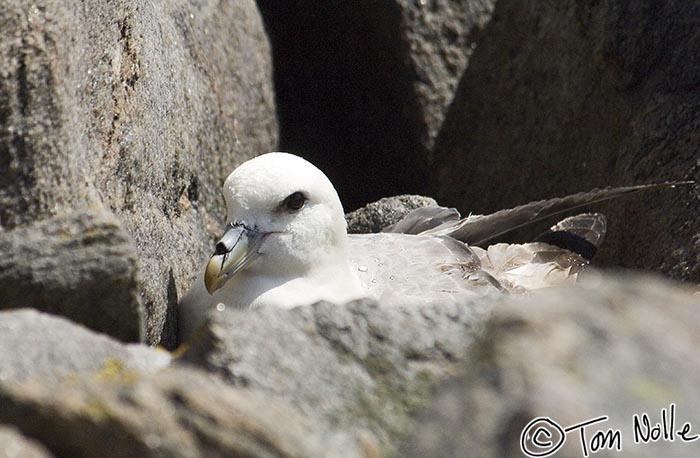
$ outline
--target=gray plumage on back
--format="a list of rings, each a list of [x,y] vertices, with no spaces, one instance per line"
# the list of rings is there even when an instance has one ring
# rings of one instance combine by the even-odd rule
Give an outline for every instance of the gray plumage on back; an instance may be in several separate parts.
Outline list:
[[[377,298],[385,305],[445,301],[451,302],[462,300],[465,296],[474,297],[499,292],[503,288],[482,269],[482,262],[478,254],[470,247],[452,238],[441,236],[421,236],[391,233],[381,234],[349,235],[350,248],[349,253],[351,264],[362,284],[367,290],[369,294]]]
[[[403,219],[392,225],[383,228],[381,232],[411,234],[418,234],[448,223],[455,223],[460,220],[460,214],[456,209],[436,206],[429,206],[415,209],[407,214]]]
[[[606,228],[605,217],[600,214],[582,214],[567,218],[554,225],[544,234],[561,244],[549,243],[542,240],[523,244],[496,244],[484,249],[467,244],[445,235],[384,233],[380,234],[350,235],[350,259],[364,287],[386,304],[412,302],[459,301],[465,298],[502,292],[520,292],[574,281],[590,260],[589,252],[596,249],[604,239]],[[404,227],[413,228],[413,223],[403,227],[400,221],[391,230]],[[577,249],[583,244],[586,250]]]

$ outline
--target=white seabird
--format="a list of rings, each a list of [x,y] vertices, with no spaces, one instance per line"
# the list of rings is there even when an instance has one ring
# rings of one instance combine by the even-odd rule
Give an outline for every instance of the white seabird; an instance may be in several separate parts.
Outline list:
[[[187,339],[213,308],[270,306],[288,308],[324,300],[338,304],[365,297],[375,298],[383,305],[407,305],[431,302],[448,303],[499,292],[521,292],[574,281],[602,242],[606,229],[605,218],[599,214],[583,214],[564,219],[532,243],[488,245],[491,240],[506,232],[564,211],[638,191],[692,183],[680,182],[603,189],[535,202],[487,215],[475,215],[460,220],[457,213],[441,207],[418,209],[390,228],[390,233],[348,235],[344,212],[335,188],[320,170],[302,158],[286,153],[269,153],[247,161],[231,173],[224,183],[223,191],[227,209],[227,227],[203,273],[179,304],[179,332],[181,341]]]
[[[268,306],[288,308],[324,300],[339,304],[365,297],[374,297],[383,305],[403,305],[439,301],[458,301],[491,293],[524,291],[574,281],[590,257],[584,251],[597,248],[605,233],[605,218],[600,214],[585,214],[566,219],[552,228],[549,235],[566,234],[570,237],[550,237],[534,243],[490,245],[485,250],[463,242],[486,241],[489,237],[538,219],[594,201],[599,201],[641,188],[633,187],[598,191],[535,203],[487,216],[473,216],[465,219],[445,218],[424,226],[442,209],[417,211],[393,230],[418,233],[348,234],[343,208],[333,185],[320,170],[302,158],[286,153],[269,153],[247,161],[231,173],[223,187],[227,210],[227,227],[204,271],[180,303],[179,327],[181,340],[188,338],[201,323],[210,309],[221,306],[242,308]],[[570,249],[578,243],[584,250]]]

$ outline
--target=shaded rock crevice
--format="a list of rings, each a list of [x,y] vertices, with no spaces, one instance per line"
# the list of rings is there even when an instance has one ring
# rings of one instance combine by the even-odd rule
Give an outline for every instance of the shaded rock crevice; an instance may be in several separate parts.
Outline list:
[[[364,204],[385,196],[409,193],[424,193],[430,180],[434,143],[458,83],[474,49],[478,32],[489,22],[495,2],[491,0],[438,0],[422,1],[386,0],[359,4],[257,0],[272,44],[277,106],[280,122],[280,148],[306,157],[327,173],[336,186],[347,210],[353,210]]]
[[[273,0],[259,0],[258,4],[271,40],[275,73],[276,100],[280,122],[280,149],[301,155],[324,170],[336,187],[348,211],[384,196],[420,191],[425,178],[425,148],[420,144],[426,128],[417,115],[419,105],[411,89],[412,69],[403,62],[406,44],[401,39],[401,9],[393,2],[377,2],[360,5],[353,4],[314,2],[281,2]]]

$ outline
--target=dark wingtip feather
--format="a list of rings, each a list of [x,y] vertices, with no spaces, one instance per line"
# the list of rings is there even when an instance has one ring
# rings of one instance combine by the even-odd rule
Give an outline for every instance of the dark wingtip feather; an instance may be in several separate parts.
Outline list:
[[[588,205],[605,201],[638,192],[663,189],[695,184],[694,180],[674,181],[622,187],[596,189],[559,198],[548,199],[530,203],[513,208],[499,211],[489,215],[466,218],[457,223],[449,224],[445,227],[432,228],[431,233],[438,235],[448,235],[471,245],[485,246],[501,236],[514,230],[552,216]]]
[[[569,217],[559,222],[538,237],[536,241],[545,243],[569,250],[580,255],[585,259],[590,260],[594,257],[603,241],[607,230],[607,222],[604,215],[597,213],[587,213]]]

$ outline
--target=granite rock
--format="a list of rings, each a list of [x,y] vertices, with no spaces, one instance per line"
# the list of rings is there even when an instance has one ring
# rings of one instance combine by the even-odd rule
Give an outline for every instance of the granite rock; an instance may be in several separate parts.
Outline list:
[[[137,254],[131,238],[124,230],[116,217],[105,209],[70,213],[0,233],[0,303],[0,309],[32,307],[47,312],[63,315],[96,331],[102,332],[125,341],[139,341],[143,339],[144,312],[138,291],[137,272]]]
[[[609,420],[588,426],[584,432],[589,453],[597,431],[620,430],[620,451],[602,449],[594,456],[681,457],[692,455],[698,448],[697,442],[683,442],[677,434],[674,441],[660,440],[646,444],[634,442],[634,414],[639,416],[639,439],[646,432],[642,415],[647,413],[651,428],[662,421],[662,409],[666,409],[667,423],[671,417],[671,405],[675,404],[675,430],[681,430],[688,421],[692,426],[689,437],[698,433],[696,419],[700,417],[700,369],[695,354],[700,342],[700,296],[685,288],[654,277],[626,274],[615,279],[593,275],[575,287],[551,290],[520,299],[505,299],[497,304],[460,370],[462,375],[445,383],[416,419],[415,428],[403,448],[404,456],[465,456],[484,457],[523,456],[520,448],[521,434],[529,423],[539,417],[548,417],[563,428],[603,416]],[[569,433],[556,456],[583,457],[579,429]],[[547,426],[554,447],[564,437],[556,430],[540,421],[529,432],[533,435],[537,426]],[[544,453],[553,449],[536,447],[528,441],[528,449],[534,453]]]
[[[220,187],[228,173],[243,160],[275,148],[277,132],[268,42],[254,1],[227,2],[207,1],[68,1],[42,0],[29,3],[19,0],[7,0],[0,3],[0,226],[8,229],[53,216],[102,205],[115,213],[136,244],[140,291],[146,311],[145,340],[174,347],[176,334],[174,308],[179,294],[191,284],[197,269],[210,251],[224,218]]]
[[[430,206],[437,206],[437,202],[433,198],[415,195],[400,195],[402,196],[387,197],[375,202],[370,203],[361,208],[346,214],[346,219],[348,223],[348,233],[376,233],[387,227],[399,221],[411,211],[415,209]]]
[[[0,422],[11,422],[26,435],[37,439],[56,455],[83,458],[112,457],[116,458],[139,457],[225,457],[242,456],[254,458],[280,457],[289,458],[322,457],[375,457],[364,452],[360,443],[345,435],[324,432],[280,403],[264,399],[246,390],[232,388],[216,378],[194,369],[172,368],[150,376],[134,374],[128,377],[97,380],[91,377],[82,377],[50,387],[40,382],[7,385],[0,388]]]
[[[177,364],[191,364],[220,375],[231,384],[256,391],[267,397],[286,401],[322,428],[334,427],[363,438],[369,432],[377,437],[384,456],[396,456],[397,445],[410,424],[410,412],[418,406],[435,383],[453,373],[455,362],[463,359],[490,304],[483,299],[451,307],[437,304],[414,308],[402,307],[382,307],[371,301],[360,301],[341,306],[323,303],[288,310],[275,308],[213,311],[209,319],[178,360]]]
[[[359,436],[336,432],[313,423],[281,402],[267,399],[249,390],[232,388],[215,376],[187,367],[168,368],[171,354],[139,344],[126,345],[88,330],[63,318],[42,313],[32,309],[0,311],[0,424],[7,424],[41,444],[56,456],[89,457],[226,457],[230,456],[271,457],[358,457],[375,458],[377,446],[369,433]],[[21,443],[16,433],[10,436],[0,427],[0,454]]]
[[[10,383],[18,383],[30,380],[40,381],[47,386],[52,386],[66,379],[77,376],[88,375],[99,377],[110,377],[123,374],[155,372],[169,365],[171,357],[168,352],[148,347],[142,344],[124,344],[104,335],[93,332],[62,317],[50,315],[31,309],[0,311],[0,386]]]
[[[675,0],[653,5],[625,0],[607,2],[547,1],[534,0],[518,2],[497,2],[490,23],[473,39],[476,44],[434,147],[435,162],[429,188],[423,192],[464,213],[486,213],[532,201],[603,187],[700,178],[698,113],[700,73],[696,65],[700,38],[686,19],[700,14],[698,4]],[[675,278],[700,283],[700,235],[697,222],[700,206],[700,192],[697,186],[624,199],[596,209],[606,214],[610,220],[608,238],[598,261],[613,265],[657,271]]]

